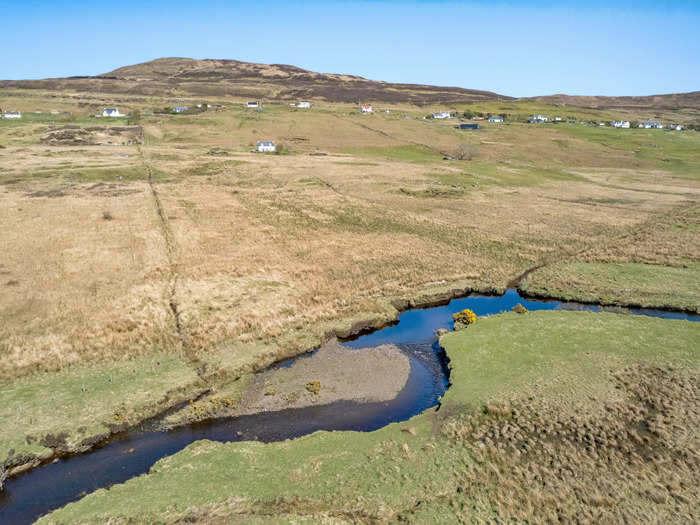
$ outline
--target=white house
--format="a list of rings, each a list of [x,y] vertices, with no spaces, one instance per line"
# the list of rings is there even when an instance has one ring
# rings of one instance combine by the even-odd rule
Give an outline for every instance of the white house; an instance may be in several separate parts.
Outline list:
[[[682,125],[676,124],[672,124],[668,126],[669,129],[677,131],[682,131],[683,128]]]
[[[119,117],[124,116],[119,112],[118,108],[105,108],[103,111],[102,116],[105,117]]]
[[[653,122],[649,120],[650,121],[644,122],[641,126],[645,129],[662,129],[663,125],[661,123],[657,122]]]
[[[188,110],[188,108],[187,106],[179,107],[175,106],[177,107],[173,107],[173,112],[178,113],[182,113]]]
[[[6,111],[3,116],[3,118],[8,119],[18,119],[22,118],[22,116],[21,112],[17,111]]]
[[[557,116],[557,117],[554,118],[554,121],[561,122],[563,120],[562,117]]]
[[[443,111],[438,113],[434,113],[430,116],[435,119],[442,119],[449,118],[451,117],[450,113],[446,111]]]
[[[630,122],[628,121],[612,121],[610,126],[617,128],[626,128],[624,129],[630,128]]]
[[[504,118],[500,116],[493,116],[488,118],[488,121],[491,122],[499,123],[504,122]]]
[[[247,107],[250,108],[259,108],[259,106],[260,106],[258,101],[249,101],[251,102],[247,102]]]
[[[258,141],[257,146],[257,151],[260,152],[274,152],[276,148],[275,146],[275,142],[273,141]]]
[[[362,105],[361,108],[361,112],[364,113],[372,113],[373,111],[372,106],[370,105]]]
[[[307,101],[302,101],[297,104],[298,109],[299,108],[303,108],[307,109],[311,107],[311,103]]]
[[[531,123],[540,123],[547,122],[548,120],[548,116],[544,115],[534,115],[530,120]]]

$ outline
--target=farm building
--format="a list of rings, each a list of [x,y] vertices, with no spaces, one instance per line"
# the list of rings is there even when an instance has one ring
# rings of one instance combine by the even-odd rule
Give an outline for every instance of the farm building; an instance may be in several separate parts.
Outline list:
[[[683,129],[682,125],[678,124],[672,124],[667,127],[672,130],[680,131]]]
[[[544,115],[535,115],[528,121],[531,123],[543,123],[548,121],[548,116]]]
[[[259,108],[260,105],[258,101],[250,101],[248,102],[247,103],[247,107],[250,108]]]
[[[260,152],[274,152],[276,148],[275,146],[275,142],[273,141],[258,141],[257,146],[257,151]]]
[[[8,119],[20,119],[22,116],[21,112],[17,111],[6,111],[3,116],[3,118]]]
[[[307,101],[302,101],[297,104],[298,109],[299,108],[305,108],[307,109],[311,107],[311,103]]]
[[[102,115],[104,117],[119,117],[124,116],[119,112],[118,108],[104,108]]]
[[[449,112],[445,111],[441,112],[435,113],[430,114],[433,119],[441,119],[450,118],[451,116]]]
[[[491,122],[499,123],[504,122],[504,118],[499,116],[493,116],[488,118],[488,121]]]
[[[630,122],[628,121],[612,121],[610,126],[617,128],[626,128],[624,129],[630,128]]]
[[[184,106],[180,107],[173,107],[173,112],[178,113],[182,113],[188,110],[188,108],[187,106]]]
[[[361,108],[361,112],[364,113],[372,113],[373,111],[372,106],[370,105],[362,105]]]
[[[663,127],[662,123],[658,122],[656,122],[648,121],[643,123],[639,126],[645,129],[663,129]]]
[[[474,130],[478,129],[479,124],[475,123],[463,123],[459,125],[458,129],[465,130]]]

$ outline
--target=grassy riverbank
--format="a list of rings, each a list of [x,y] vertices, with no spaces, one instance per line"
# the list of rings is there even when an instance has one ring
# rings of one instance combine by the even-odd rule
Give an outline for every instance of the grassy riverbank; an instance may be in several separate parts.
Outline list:
[[[166,522],[228,523],[232,520],[256,523],[303,521],[342,523],[355,521],[472,522],[515,519],[532,521],[586,519],[590,521],[642,521],[651,514],[669,522],[690,522],[700,518],[697,508],[698,462],[696,451],[700,410],[697,400],[700,369],[700,324],[625,315],[543,311],[524,314],[509,313],[482,319],[464,331],[445,335],[441,340],[451,360],[453,382],[440,411],[427,413],[372,433],[321,433],[278,444],[197,442],[181,452],[159,462],[149,474],[90,495],[44,518],[40,523]]]
[[[571,262],[552,265],[533,272],[518,286],[522,291],[532,295],[611,305],[637,305],[642,307],[679,309],[694,312],[700,312],[700,264],[694,263],[684,268],[635,263]]]
[[[188,363],[171,354],[155,353],[149,356],[97,365],[75,365],[53,373],[37,373],[8,382],[0,382],[3,402],[0,406],[0,461],[7,467],[27,466],[57,454],[85,450],[114,432],[128,427],[156,414],[168,407],[194,397],[206,390],[206,386]]]

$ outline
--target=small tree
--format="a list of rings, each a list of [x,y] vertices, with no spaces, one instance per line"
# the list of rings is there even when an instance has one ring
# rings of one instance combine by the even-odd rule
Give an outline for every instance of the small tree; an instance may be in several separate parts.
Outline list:
[[[455,158],[459,160],[464,160],[468,161],[472,160],[477,157],[478,157],[479,153],[478,147],[476,145],[468,143],[463,143],[458,146],[455,154]]]
[[[136,109],[137,110],[132,111],[127,121],[127,124],[132,125],[138,125],[140,122],[141,117],[141,113],[140,110]]]

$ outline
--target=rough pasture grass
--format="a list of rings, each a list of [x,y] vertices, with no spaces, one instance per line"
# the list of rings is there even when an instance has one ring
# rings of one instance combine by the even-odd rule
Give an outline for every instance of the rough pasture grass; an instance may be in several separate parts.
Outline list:
[[[324,432],[277,444],[197,442],[181,452],[158,462],[150,473],[90,495],[43,518],[39,523],[152,521],[205,523],[212,519],[272,522],[320,521],[332,515],[336,521],[409,521],[427,523],[572,520],[584,518],[593,521],[643,520],[650,515],[670,521],[696,521],[697,460],[692,452],[700,419],[698,390],[700,327],[693,323],[617,315],[579,312],[536,312],[523,315],[507,314],[481,319],[465,330],[444,336],[441,341],[451,359],[452,383],[439,412],[429,412],[371,433]],[[682,423],[682,433],[673,429]]]
[[[573,262],[567,262],[546,267],[532,273],[521,283],[520,288],[527,293],[539,295],[606,304],[637,304],[647,307],[666,308],[671,307],[700,312],[700,264],[694,263],[687,268],[635,263]]]
[[[346,153],[362,157],[374,157],[395,160],[405,162],[434,162],[442,158],[441,154],[425,146],[415,145],[404,145],[406,146],[384,147],[347,148],[342,151]]]

